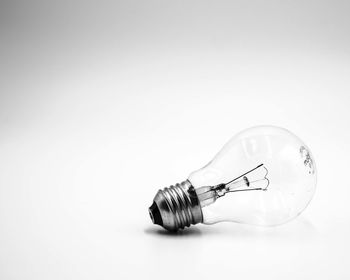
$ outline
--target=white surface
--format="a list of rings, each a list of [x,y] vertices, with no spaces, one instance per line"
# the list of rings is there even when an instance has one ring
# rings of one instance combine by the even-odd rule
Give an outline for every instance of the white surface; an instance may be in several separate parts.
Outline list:
[[[0,279],[6,279],[180,279],[349,279],[350,237],[349,133],[350,77],[349,5],[338,1],[248,2],[130,2],[67,3],[15,2],[1,2],[0,131]],[[318,189],[312,202],[300,218],[280,227],[262,228],[229,223],[194,227],[177,236],[167,234],[151,223],[147,210],[157,189],[184,180],[190,172],[206,164],[232,135],[244,128],[261,124],[271,124],[288,128],[302,138],[314,153],[318,170]]]

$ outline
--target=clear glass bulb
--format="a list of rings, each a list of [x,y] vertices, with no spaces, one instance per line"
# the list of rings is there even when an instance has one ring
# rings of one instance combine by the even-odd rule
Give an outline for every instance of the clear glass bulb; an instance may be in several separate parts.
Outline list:
[[[258,126],[243,131],[232,138],[213,159],[204,167],[190,174],[187,181],[165,189],[164,195],[166,205],[171,209],[163,211],[166,207],[159,202],[160,211],[150,211],[152,220],[157,223],[155,216],[159,215],[164,227],[172,230],[200,222],[207,224],[211,224],[223,221],[230,221],[249,224],[270,226],[284,223],[298,216],[306,207],[314,195],[316,184],[316,166],[310,151],[304,143],[296,136],[287,130],[282,128],[270,126]],[[174,216],[173,226],[168,227],[166,220],[173,214]]]

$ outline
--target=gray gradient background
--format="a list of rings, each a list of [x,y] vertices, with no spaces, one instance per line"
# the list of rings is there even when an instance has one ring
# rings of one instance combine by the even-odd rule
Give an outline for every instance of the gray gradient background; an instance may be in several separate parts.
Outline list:
[[[346,1],[53,1],[2,1],[0,5],[0,279],[168,279],[188,278],[221,279],[349,279],[350,241],[349,131],[350,79],[350,4]],[[286,127],[304,139],[315,155],[319,174],[318,189],[313,201],[301,217],[286,225],[272,228],[263,228],[225,223],[210,227],[201,225],[178,236],[167,235],[150,224],[147,209],[157,189],[185,179],[189,173],[207,163],[232,135],[244,128],[261,124],[271,124]]]

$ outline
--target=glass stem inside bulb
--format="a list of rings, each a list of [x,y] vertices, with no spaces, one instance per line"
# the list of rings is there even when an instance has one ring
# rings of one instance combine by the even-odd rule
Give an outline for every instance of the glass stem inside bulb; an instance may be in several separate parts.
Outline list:
[[[267,177],[268,171],[266,167],[262,163],[256,167],[243,174],[236,178],[226,183],[222,183],[214,186],[205,186],[197,188],[196,191],[201,207],[207,206],[215,202],[218,198],[223,196],[227,193],[231,192],[248,191],[266,191],[270,182]]]

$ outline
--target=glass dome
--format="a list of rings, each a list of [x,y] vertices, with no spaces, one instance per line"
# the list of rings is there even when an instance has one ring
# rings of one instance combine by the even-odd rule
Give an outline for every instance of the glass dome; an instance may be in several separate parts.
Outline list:
[[[261,225],[275,225],[284,223],[298,216],[306,207],[314,195],[316,184],[316,168],[314,159],[308,147],[296,136],[286,129],[270,126],[259,126],[242,131],[231,139],[208,165],[190,174],[188,179],[195,189],[201,204],[204,223],[210,224],[222,221],[232,221],[242,223]],[[230,185],[226,183],[234,181]]]

